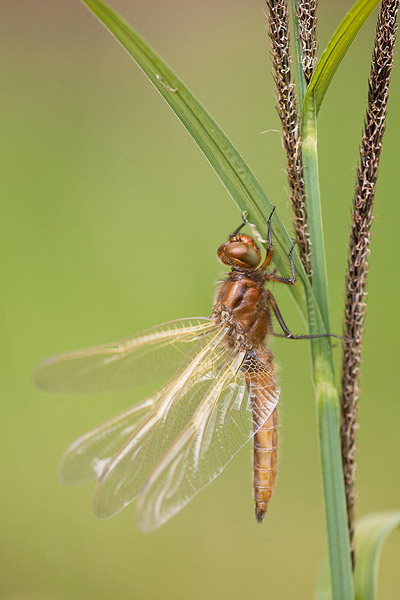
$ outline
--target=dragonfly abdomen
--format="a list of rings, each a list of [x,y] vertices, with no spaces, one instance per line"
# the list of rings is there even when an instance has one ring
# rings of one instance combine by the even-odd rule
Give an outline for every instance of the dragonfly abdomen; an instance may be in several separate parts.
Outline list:
[[[277,415],[277,409],[275,409],[262,427],[257,432],[254,437],[254,459],[253,468],[255,509],[256,517],[258,522],[262,521],[267,510],[269,502],[273,492],[275,484],[277,472],[277,461],[278,439],[277,426],[278,422]]]

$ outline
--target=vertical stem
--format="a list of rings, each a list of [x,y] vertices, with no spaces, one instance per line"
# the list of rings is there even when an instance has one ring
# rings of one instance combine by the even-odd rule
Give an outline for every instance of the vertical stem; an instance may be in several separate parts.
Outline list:
[[[334,382],[334,372],[329,339],[314,339],[311,344],[317,408],[328,545],[331,587],[333,600],[353,600],[354,594],[350,558],[350,548],[347,527],[346,503],[341,458],[339,401]],[[315,61],[316,41],[315,33],[316,19],[315,13],[317,1],[305,2],[301,0],[292,0],[294,27],[295,32],[300,95],[303,112],[301,133],[302,139],[302,157],[311,251],[311,267],[312,285],[319,311],[312,302],[308,302],[309,331],[315,334],[330,330],[327,281],[319,184],[317,142],[317,126],[314,99],[311,94],[311,101],[304,102],[306,85],[312,73]]]
[[[328,546],[332,595],[333,600],[349,600],[353,598],[353,585],[350,559],[349,542],[346,529],[346,506],[342,470],[339,466],[341,458],[341,448],[339,432],[339,401],[337,392],[334,386],[325,381],[317,385],[316,392],[318,411],[318,419],[325,502],[325,511],[328,539]]]
[[[313,364],[316,394],[325,507],[332,595],[333,600],[350,600],[354,597],[349,538],[347,527],[347,516],[341,452],[340,433],[339,400],[335,385],[330,343],[328,339],[313,339],[312,345]],[[308,219],[312,254],[311,259],[313,290],[320,313],[319,319],[313,315],[309,315],[309,325],[311,333],[321,333],[321,327],[330,332],[327,279],[319,184],[316,117],[315,106],[311,94],[311,102],[306,100],[303,109],[303,159]]]
[[[332,600],[352,600],[354,596],[348,533],[345,495],[341,457],[341,450],[339,430],[339,399],[334,383],[334,375],[330,345],[327,338],[312,340],[313,371],[316,390],[317,409],[324,494],[327,533],[332,596]],[[313,304],[308,301],[310,329],[314,330],[323,327],[322,318],[313,308]]]
[[[302,127],[303,147],[303,160],[305,187],[307,196],[307,210],[311,244],[311,271],[315,296],[319,307],[326,332],[330,332],[327,279],[322,218],[319,183],[317,141],[317,127],[315,106],[312,95],[310,100],[304,105]]]

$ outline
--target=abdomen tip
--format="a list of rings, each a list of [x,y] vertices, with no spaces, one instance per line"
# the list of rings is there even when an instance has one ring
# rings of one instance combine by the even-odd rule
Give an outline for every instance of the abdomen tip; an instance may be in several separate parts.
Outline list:
[[[258,523],[261,523],[263,520],[266,513],[266,510],[260,508],[256,508],[255,511],[256,518]]]

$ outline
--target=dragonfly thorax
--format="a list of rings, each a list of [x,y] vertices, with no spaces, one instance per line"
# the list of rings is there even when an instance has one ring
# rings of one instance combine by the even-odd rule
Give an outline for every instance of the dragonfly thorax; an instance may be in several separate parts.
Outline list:
[[[235,331],[238,344],[253,347],[257,347],[263,343],[269,329],[268,293],[259,282],[254,281],[251,277],[242,276],[239,280],[234,277],[235,273],[231,273],[220,288],[214,304],[212,318],[217,321],[229,324]]]

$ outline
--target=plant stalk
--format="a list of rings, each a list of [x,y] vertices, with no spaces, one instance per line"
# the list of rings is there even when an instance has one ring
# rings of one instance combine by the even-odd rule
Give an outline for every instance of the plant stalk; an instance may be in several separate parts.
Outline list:
[[[317,123],[315,105],[312,95],[303,106],[302,135],[303,141],[302,150],[305,187],[307,196],[307,203],[308,225],[310,234],[311,254],[311,271],[314,292],[323,320],[325,332],[330,332],[327,279],[321,206],[320,196],[317,147]],[[310,333],[322,333],[315,331]]]
[[[338,394],[335,386],[330,344],[327,338],[311,340],[311,342],[319,435],[325,507],[332,600],[353,600],[354,596],[350,556],[350,548],[347,527],[346,505],[341,456],[339,402]],[[315,315],[313,303],[309,303],[310,329],[316,330],[318,326],[323,327],[322,319],[319,313]]]
[[[339,399],[335,388],[334,373],[329,338],[312,340],[312,354],[318,416],[318,420],[328,542],[332,596],[333,600],[351,600],[354,596],[350,554],[350,547],[347,526],[347,517],[341,453],[340,434]],[[330,332],[327,280],[319,185],[316,114],[312,94],[304,104],[303,122],[303,160],[311,245],[311,259],[313,290],[320,313],[320,319],[309,313],[309,323],[310,333]]]

